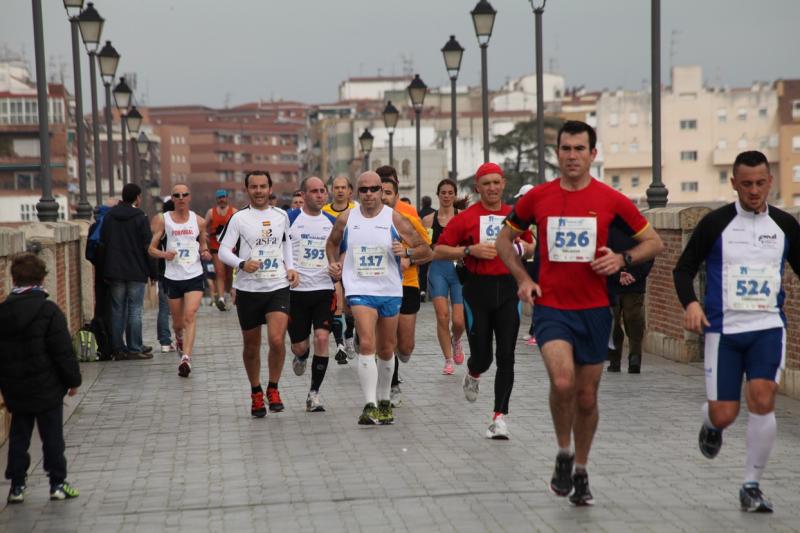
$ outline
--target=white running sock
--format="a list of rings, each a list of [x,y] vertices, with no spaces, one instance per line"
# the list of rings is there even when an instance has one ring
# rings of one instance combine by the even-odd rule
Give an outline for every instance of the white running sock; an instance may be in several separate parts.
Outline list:
[[[378,358],[377,361],[378,376],[377,381],[377,396],[379,400],[389,400],[390,398],[392,376],[393,376],[395,364],[395,356],[393,355],[391,359],[387,361]]]
[[[746,448],[747,446],[744,483],[758,483],[767,463],[776,439],[777,427],[775,413],[771,413],[764,415],[749,413],[746,437]]]
[[[709,414],[709,403],[705,402],[702,407],[702,411],[704,418],[704,424],[709,428],[713,429],[717,429],[712,423]]]
[[[378,372],[374,355],[367,355],[359,354],[357,366],[357,372],[361,386],[365,399],[365,403],[371,403],[377,405],[376,396],[376,388],[378,381]]]

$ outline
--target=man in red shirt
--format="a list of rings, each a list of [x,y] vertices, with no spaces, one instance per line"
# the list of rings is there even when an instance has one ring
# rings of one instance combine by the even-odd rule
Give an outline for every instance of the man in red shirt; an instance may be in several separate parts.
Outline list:
[[[434,251],[434,259],[463,260],[467,275],[463,283],[463,294],[470,352],[463,384],[466,400],[473,402],[478,398],[480,375],[487,371],[493,361],[492,336],[496,341],[496,364],[494,414],[486,436],[493,439],[509,439],[509,434],[505,418],[514,381],[514,350],[520,321],[519,306],[515,281],[497,255],[494,243],[504,220],[512,208],[501,201],[505,183],[502,169],[495,163],[483,163],[476,173],[476,189],[480,196],[480,201],[454,216],[445,228]],[[532,247],[518,241],[514,245],[517,254],[532,253]],[[530,244],[532,237],[528,231],[521,237]]]
[[[618,192],[590,176],[591,164],[596,155],[596,134],[592,127],[580,121],[566,121],[559,132],[557,149],[561,178],[536,187],[521,198],[507,218],[496,243],[498,254],[517,281],[519,298],[531,304],[536,300],[533,319],[535,334],[551,381],[550,403],[559,449],[550,488],[558,496],[568,496],[574,505],[593,505],[586,467],[591,444],[598,422],[597,393],[612,325],[606,278],[624,268],[653,259],[663,248],[662,241],[631,201]],[[515,237],[535,224],[538,234],[537,256],[538,268],[537,282],[532,280],[515,252],[513,244]],[[625,229],[639,243],[624,254],[614,253],[606,246],[609,229],[612,223]],[[574,433],[575,453],[571,447],[571,437]]]

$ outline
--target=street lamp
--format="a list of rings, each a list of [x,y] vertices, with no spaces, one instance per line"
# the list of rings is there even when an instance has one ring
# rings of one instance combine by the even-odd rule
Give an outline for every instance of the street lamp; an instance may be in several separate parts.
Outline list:
[[[421,195],[421,151],[420,128],[420,118],[423,105],[427,90],[427,86],[420,78],[417,73],[407,89],[415,113],[416,135],[416,201],[417,209],[420,209],[421,203],[420,199]]]
[[[369,159],[371,151],[373,146],[374,138],[367,128],[365,128],[363,133],[359,136],[359,141],[361,149],[364,154],[364,171],[369,171]]]
[[[90,1],[78,17],[78,22],[81,35],[89,56],[92,109],[93,141],[93,154],[96,194],[96,208],[102,204],[102,178],[99,158],[100,150],[97,95],[96,66],[96,50],[101,37],[104,20],[94,8],[94,4]]]
[[[136,107],[135,105],[130,108],[126,116],[127,129],[130,133],[134,135],[138,134],[143,120],[143,117]]]
[[[52,185],[50,163],[48,102],[48,84],[46,76],[43,22],[41,0],[32,0],[32,14],[34,30],[35,61],[36,75],[40,154],[40,174],[42,185],[42,195],[36,206],[38,219],[42,222],[58,221],[58,205],[52,194]]]
[[[83,7],[84,0],[64,0],[64,6],[69,18],[71,30],[73,72],[75,107],[75,114],[78,160],[79,196],[75,218],[87,220],[92,217],[92,208],[87,199],[85,129],[82,95],[82,80],[79,49],[79,24],[78,17],[69,10],[74,9],[77,14]]]
[[[457,126],[456,103],[456,82],[460,68],[464,50],[452,34],[449,40],[441,50],[443,54],[446,68],[451,81],[451,142],[452,162],[451,179],[457,180],[457,159],[456,155],[457,145]]]
[[[122,179],[123,187],[128,181],[127,150],[127,139],[126,126],[127,122],[126,118],[131,102],[132,91],[127,84],[124,77],[121,77],[113,92],[114,99],[120,115],[121,135],[122,159]]]
[[[111,44],[109,40],[98,54],[98,58],[101,75],[105,89],[105,96],[106,100],[105,113],[107,140],[107,170],[109,185],[109,197],[115,196],[114,187],[113,156],[113,126],[111,108],[111,84],[115,76],[120,56]]]
[[[385,128],[387,129],[389,137],[389,165],[393,167],[393,137],[399,117],[399,113],[396,107],[392,103],[391,101],[388,101],[386,106],[383,111],[383,117]]]
[[[488,123],[489,117],[488,94],[488,83],[487,50],[492,31],[495,18],[497,12],[487,0],[480,0],[471,13],[476,34],[481,50],[482,96],[483,136],[483,142],[484,162],[489,162],[489,140]]]
[[[667,205],[668,191],[662,182],[661,163],[661,106],[660,23],[660,0],[651,0],[651,110],[652,118],[651,122],[652,132],[652,178],[651,183],[646,192],[647,201],[649,208],[665,207]]]
[[[541,5],[537,5],[535,0],[529,0],[535,16],[536,66],[537,106],[536,116],[537,136],[537,183],[544,183],[545,179],[545,152],[544,129],[543,76],[543,55],[542,32],[542,18],[547,0],[541,0]]]
[[[150,146],[150,140],[144,131],[141,131],[136,141],[136,147],[139,157],[139,168],[138,179],[140,187],[144,191],[148,190],[147,183],[147,174],[146,169]],[[146,201],[144,193],[143,196],[143,202]],[[144,210],[145,206],[141,206]]]

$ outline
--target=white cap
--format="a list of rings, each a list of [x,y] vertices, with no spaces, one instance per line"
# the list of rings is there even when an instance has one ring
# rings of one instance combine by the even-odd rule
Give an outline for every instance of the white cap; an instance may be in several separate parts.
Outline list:
[[[527,193],[534,188],[534,186],[530,184],[526,184],[521,186],[518,192],[514,197],[515,198],[519,198],[523,196]]]

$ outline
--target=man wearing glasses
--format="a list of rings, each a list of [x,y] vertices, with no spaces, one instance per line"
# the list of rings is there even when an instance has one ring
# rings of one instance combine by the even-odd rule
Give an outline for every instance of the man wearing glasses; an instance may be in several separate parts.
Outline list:
[[[338,217],[326,245],[330,277],[342,280],[348,304],[352,310],[360,342],[357,366],[357,372],[366,403],[357,423],[363,425],[390,424],[394,421],[390,400],[391,381],[394,370],[394,351],[396,347],[398,319],[403,295],[400,257],[408,257],[418,262],[429,260],[432,252],[405,217],[382,203],[382,188],[380,175],[370,171],[358,177],[357,188],[360,205],[343,213]]]
[[[223,263],[239,269],[235,281],[237,313],[244,341],[243,360],[251,388],[251,415],[260,418],[267,414],[260,378],[261,362],[260,354],[261,326],[266,324],[268,329],[268,385],[266,393],[270,411],[279,412],[285,409],[277,388],[285,358],[284,340],[288,326],[290,298],[289,287],[297,287],[300,278],[294,267],[291,245],[288,234],[290,225],[287,213],[270,205],[272,181],[268,171],[253,171],[245,174],[245,186],[251,203],[233,215],[221,235],[219,255]]]
[[[188,377],[191,371],[191,361],[196,329],[196,316],[204,290],[204,272],[201,260],[208,261],[212,259],[207,243],[206,223],[204,219],[189,209],[190,201],[190,194],[187,184],[178,184],[173,187],[171,196],[175,206],[174,210],[156,218],[153,224],[153,235],[148,251],[151,256],[165,260],[164,284],[166,289],[175,332],[177,349],[181,359],[178,369],[179,376]],[[159,243],[166,234],[166,250],[159,250]]]

